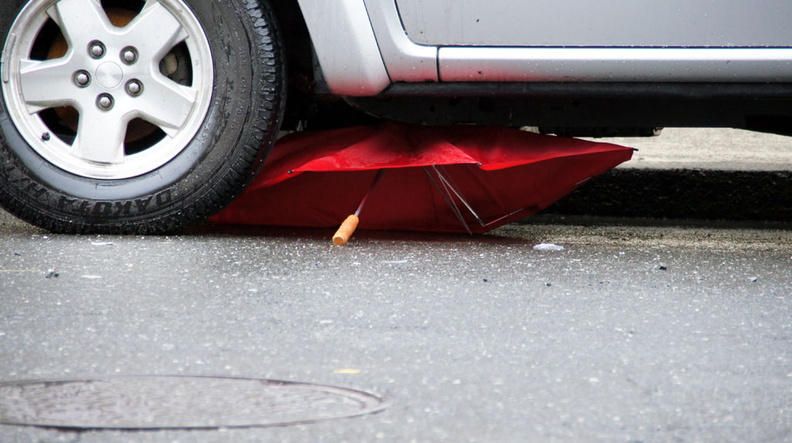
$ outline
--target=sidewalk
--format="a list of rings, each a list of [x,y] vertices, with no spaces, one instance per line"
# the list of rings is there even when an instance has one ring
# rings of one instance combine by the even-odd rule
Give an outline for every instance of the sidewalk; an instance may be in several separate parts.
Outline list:
[[[686,169],[732,171],[792,171],[792,137],[732,129],[665,128],[658,137],[595,139],[637,148],[634,159],[620,167],[631,169]]]

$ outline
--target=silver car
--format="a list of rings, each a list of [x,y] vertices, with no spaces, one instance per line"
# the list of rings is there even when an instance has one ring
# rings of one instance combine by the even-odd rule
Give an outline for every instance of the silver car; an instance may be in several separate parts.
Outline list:
[[[536,126],[547,132],[570,135],[649,135],[662,126],[723,126],[784,133],[792,133],[792,2],[786,0],[730,0],[600,1],[476,0],[3,0],[0,6],[0,41],[2,45],[0,120],[0,203],[14,215],[51,231],[74,233],[158,233],[171,231],[214,214],[236,197],[262,166],[281,129],[320,128],[371,122],[376,117],[430,125],[462,124]]]

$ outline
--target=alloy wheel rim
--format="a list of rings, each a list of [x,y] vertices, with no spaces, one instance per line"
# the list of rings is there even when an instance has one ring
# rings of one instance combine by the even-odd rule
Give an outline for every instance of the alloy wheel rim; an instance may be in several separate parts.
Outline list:
[[[214,81],[211,50],[206,36],[198,20],[182,0],[128,0],[128,9],[105,10],[99,0],[37,0],[26,5],[13,24],[3,50],[2,88],[10,119],[30,146],[49,163],[78,176],[99,179],[124,179],[152,172],[170,161],[183,151],[198,132],[208,112]]]

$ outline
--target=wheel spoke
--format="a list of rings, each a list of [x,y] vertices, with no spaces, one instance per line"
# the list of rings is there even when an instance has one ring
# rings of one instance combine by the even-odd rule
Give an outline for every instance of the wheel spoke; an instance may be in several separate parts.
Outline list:
[[[70,105],[76,101],[75,85],[72,83],[73,71],[67,59],[56,59],[43,61],[28,60],[21,63],[20,78],[22,92],[29,111],[32,114],[47,108]]]
[[[77,136],[72,147],[76,156],[85,160],[101,163],[124,163],[124,140],[127,126],[127,122],[119,119],[119,114],[111,112],[104,112],[95,108],[82,112],[77,132]]]
[[[186,39],[188,35],[186,31],[176,19],[173,14],[158,2],[149,2],[141,12],[125,29],[125,37],[130,44],[136,47],[152,59],[155,65],[175,46]]]
[[[185,124],[191,112],[196,101],[197,91],[193,88],[178,84],[159,74],[146,83],[145,98],[141,98],[139,103],[135,104],[140,117],[158,126],[169,136],[174,137]]]
[[[54,5],[48,12],[49,16],[56,22],[67,40],[73,48],[83,46],[98,36],[106,35],[112,26],[103,9],[99,0],[62,0]]]

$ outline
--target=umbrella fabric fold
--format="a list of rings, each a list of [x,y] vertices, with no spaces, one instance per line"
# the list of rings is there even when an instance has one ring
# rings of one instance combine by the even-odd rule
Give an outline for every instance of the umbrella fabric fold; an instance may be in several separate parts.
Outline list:
[[[509,222],[538,212],[569,193],[592,177],[606,171],[631,158],[633,150],[619,145],[543,135],[502,127],[426,127],[386,123],[378,126],[355,127],[328,131],[295,133],[285,137],[278,142],[262,171],[241,196],[211,220],[218,223],[257,225],[318,227],[336,227],[366,199],[365,206],[360,208],[360,229],[399,230],[449,232],[485,232]]]

